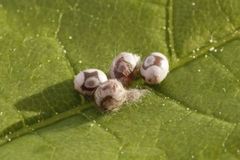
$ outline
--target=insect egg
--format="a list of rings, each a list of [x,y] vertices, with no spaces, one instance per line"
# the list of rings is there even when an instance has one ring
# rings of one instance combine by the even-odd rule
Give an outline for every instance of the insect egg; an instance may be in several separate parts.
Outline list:
[[[77,75],[75,76],[74,83],[74,88],[82,94],[85,95],[93,95],[98,86],[102,83],[108,80],[106,74],[100,70],[96,69],[88,69],[83,71],[82,71]]]
[[[133,79],[135,75],[139,68],[140,58],[139,56],[131,53],[123,52],[122,52],[113,60],[110,71],[110,78],[114,78],[118,80],[124,85],[129,85],[129,84]]]
[[[143,77],[146,83],[151,84],[157,84],[163,81],[166,77],[169,71],[169,64],[168,60],[166,56],[160,53],[156,52],[155,52],[146,57],[140,69],[141,76]]]
[[[95,92],[94,97],[95,97],[95,101],[100,110],[105,111],[115,111],[119,109],[119,106],[123,104],[126,100],[127,94],[126,94],[127,92],[123,86],[118,80],[114,79],[111,79],[101,84],[100,85]]]

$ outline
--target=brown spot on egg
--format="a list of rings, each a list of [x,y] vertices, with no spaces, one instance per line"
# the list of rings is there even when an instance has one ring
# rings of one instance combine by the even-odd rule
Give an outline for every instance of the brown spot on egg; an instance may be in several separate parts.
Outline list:
[[[123,56],[122,58],[119,59],[116,63],[114,70],[114,74],[115,78],[122,82],[124,86],[125,85],[129,85],[132,80],[133,80],[134,76],[134,69],[131,64],[124,60]]]
[[[98,76],[98,72],[96,71],[92,72],[84,72],[84,76],[85,80],[91,77],[97,77],[95,78],[99,79]]]
[[[81,86],[82,90],[91,91],[89,92],[94,92],[95,91],[97,87],[90,88],[85,86],[86,85],[83,85]]]
[[[97,87],[86,87],[86,80],[91,77],[95,77],[98,81],[100,81],[98,76],[98,72],[96,71],[92,72],[83,72],[84,74],[84,84],[81,86],[82,90],[91,91],[89,92],[94,92],[95,91]],[[94,82],[93,81],[89,81],[87,82],[90,83],[89,82],[92,83],[93,86],[94,84]],[[92,84],[87,84],[89,85],[87,86],[92,86],[90,85]]]
[[[165,60],[162,58],[162,57],[151,55],[154,56],[155,59],[153,64],[149,65],[150,66],[145,66],[144,62],[142,66],[144,70],[148,69],[150,67],[155,65],[156,66],[161,66],[161,62]],[[147,59],[146,57],[144,61]]]

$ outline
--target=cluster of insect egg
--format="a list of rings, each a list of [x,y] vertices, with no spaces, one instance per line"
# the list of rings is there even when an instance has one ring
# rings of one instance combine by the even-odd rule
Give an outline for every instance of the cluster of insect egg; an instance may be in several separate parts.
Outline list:
[[[75,77],[74,82],[74,86],[77,91],[84,95],[93,96],[94,94],[95,101],[98,107],[103,111],[114,111],[119,109],[119,108],[124,102],[134,100],[140,97],[144,92],[140,90],[133,89],[128,90],[123,87],[128,86],[131,82],[136,77],[139,72],[147,84],[157,84],[163,81],[166,77],[169,71],[169,65],[167,57],[160,53],[156,52],[152,53],[144,59],[141,64],[141,58],[137,55],[131,53],[123,52],[114,59],[110,68],[109,79],[107,77],[105,73],[100,70],[96,69],[89,69],[82,71],[77,75]]]

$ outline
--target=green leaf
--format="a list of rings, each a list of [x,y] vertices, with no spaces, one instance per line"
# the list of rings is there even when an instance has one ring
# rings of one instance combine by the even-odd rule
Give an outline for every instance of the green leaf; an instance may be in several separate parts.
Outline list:
[[[240,68],[240,2],[236,0],[196,0],[192,1],[184,0],[175,1],[171,0],[87,0],[0,0],[0,158],[4,160],[11,159],[32,159],[36,160],[75,159],[153,159],[160,160],[189,159],[210,160],[214,159],[225,160],[235,160],[240,159]],[[98,68],[107,72],[112,59],[121,51],[133,52],[145,56],[154,51],[160,51],[170,58],[171,72],[165,81],[160,85],[151,87],[147,86],[140,80],[131,87],[149,88],[152,92],[138,102],[124,105],[119,112],[108,114],[102,114],[95,109],[92,100],[81,97],[73,89],[73,78],[80,70],[88,68]]]

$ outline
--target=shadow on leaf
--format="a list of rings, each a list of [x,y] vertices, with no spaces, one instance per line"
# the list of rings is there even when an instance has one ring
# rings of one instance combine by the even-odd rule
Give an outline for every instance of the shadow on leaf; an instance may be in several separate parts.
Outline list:
[[[73,84],[72,80],[67,80],[65,81],[49,87],[45,89],[41,92],[21,100],[16,103],[15,105],[18,111],[27,111],[38,112],[42,114],[50,114],[55,113],[53,114],[61,113],[65,111],[80,105],[84,103],[84,98],[79,96],[77,92],[73,89]]]
[[[81,124],[86,123],[93,119],[97,119],[103,115],[103,114],[99,112],[93,107],[94,105],[91,100],[87,97],[82,97],[74,90],[73,85],[73,80],[67,80],[49,87],[45,89],[41,92],[21,100],[16,103],[15,106],[17,110],[23,117],[23,121],[20,121],[12,125],[1,131],[0,136],[0,140],[6,141],[6,142],[13,139],[28,133],[30,133],[34,130],[50,125],[56,122],[70,117],[81,113],[81,116],[85,116],[85,119],[79,123]],[[28,117],[27,114],[34,114]]]

